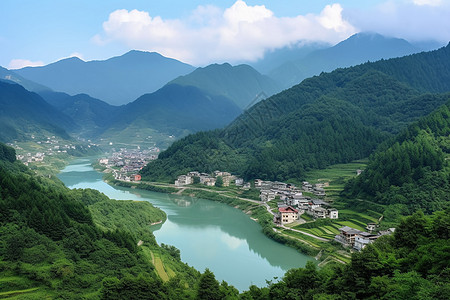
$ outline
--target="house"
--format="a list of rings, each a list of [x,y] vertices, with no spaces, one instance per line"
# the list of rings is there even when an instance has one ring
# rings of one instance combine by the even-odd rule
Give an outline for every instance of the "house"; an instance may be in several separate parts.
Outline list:
[[[395,228],[389,228],[389,229],[377,232],[379,233],[377,234],[381,236],[385,235],[389,235],[395,232]]]
[[[249,190],[251,188],[251,184],[248,182],[249,183],[245,183],[242,188],[246,190]]]
[[[238,186],[242,186],[244,185],[244,181],[243,178],[236,178],[235,181],[235,185]]]
[[[193,178],[189,176],[185,175],[181,175],[179,176],[178,177],[176,181],[175,179],[175,186],[181,186],[188,185],[193,183]]]
[[[370,232],[374,231],[376,227],[376,223],[368,223],[366,227],[366,229]]]
[[[354,245],[353,248],[359,251],[360,251],[364,248],[369,244],[374,242],[374,241],[381,236],[378,235],[365,232],[361,232],[361,233],[355,235]]]
[[[358,234],[362,233],[362,231],[346,226],[339,228],[340,234],[335,236],[335,241],[339,242],[345,246],[353,246],[355,241],[355,236]]]
[[[299,213],[298,210],[290,206],[286,206],[288,207],[280,207],[279,210],[280,222],[282,225],[294,222],[294,221],[298,220]]]
[[[330,208],[329,210],[328,208],[328,215],[330,219],[338,219],[338,210],[334,208]]]
[[[329,206],[329,203],[326,202],[322,200],[318,199],[312,199],[309,203],[311,209],[313,209],[319,207],[325,206]]]
[[[215,186],[216,180],[215,178],[209,177],[210,178],[206,178],[203,182],[203,184],[205,184],[207,186]]]
[[[222,172],[225,173],[229,174],[229,175],[222,175],[223,182],[223,186],[229,186],[232,181],[235,180],[235,176],[228,173],[226,172]]]
[[[261,190],[260,197],[261,201],[265,202],[266,201],[270,201],[274,199],[275,199],[276,195],[277,194],[269,190]]]
[[[200,177],[200,173],[197,171],[192,171],[188,173],[188,176],[193,177]]]
[[[322,207],[316,207],[311,210],[313,217],[317,219],[318,218],[326,218],[328,213],[327,209],[326,209]]]

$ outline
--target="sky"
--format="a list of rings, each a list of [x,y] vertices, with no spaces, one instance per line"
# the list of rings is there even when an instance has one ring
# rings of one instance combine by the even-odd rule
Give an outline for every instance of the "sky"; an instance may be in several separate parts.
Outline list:
[[[403,38],[411,42],[438,41],[444,45],[450,41],[450,0],[343,0],[339,1],[305,0],[277,0],[255,1],[251,0],[215,1],[193,0],[111,0],[103,1],[81,0],[0,0],[0,66],[13,69],[29,66],[45,65],[69,57],[76,56],[86,61],[99,60],[121,55],[131,50],[155,51],[163,55],[197,66],[203,66],[211,63],[255,61],[263,58],[266,53],[284,47],[294,47],[312,42],[335,44],[358,32],[369,31],[392,37]]]

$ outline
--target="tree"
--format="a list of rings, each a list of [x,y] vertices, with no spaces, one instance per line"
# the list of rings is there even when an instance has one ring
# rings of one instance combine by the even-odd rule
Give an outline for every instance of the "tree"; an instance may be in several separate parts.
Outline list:
[[[221,176],[217,176],[215,184],[216,187],[222,187],[223,185],[223,177]]]
[[[221,298],[221,296],[219,283],[215,278],[214,274],[207,268],[203,274],[201,276],[198,284],[197,293],[197,299],[214,300],[222,299]]]

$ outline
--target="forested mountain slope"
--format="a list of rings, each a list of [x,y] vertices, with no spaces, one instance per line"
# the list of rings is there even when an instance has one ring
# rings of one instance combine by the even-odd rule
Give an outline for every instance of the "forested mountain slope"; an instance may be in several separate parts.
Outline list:
[[[4,81],[0,81],[0,141],[7,142],[13,140],[30,140],[32,134],[48,133],[52,135],[56,135],[66,139],[70,138],[66,131],[75,129],[77,126],[72,120],[49,104],[37,94],[28,91],[20,85],[13,83],[8,83]]]
[[[189,170],[209,172],[217,169],[231,171],[249,178],[260,178],[278,180],[285,180],[291,178],[301,178],[306,170],[313,168],[321,168],[331,164],[349,161],[368,156],[378,144],[399,131],[420,117],[428,114],[447,101],[447,96],[421,93],[429,88],[432,92],[450,90],[450,45],[438,50],[385,61],[376,62],[345,69],[341,69],[304,80],[302,83],[257,104],[244,113],[223,130],[198,134],[176,142],[155,161],[141,171],[144,176],[152,180],[171,180]],[[413,72],[415,66],[421,66],[420,70]]]
[[[194,292],[187,289],[193,289],[199,277],[199,273],[180,262],[176,262],[179,286],[163,282],[157,275],[148,253],[149,249],[156,249],[160,255],[169,255],[167,251],[157,246],[154,236],[148,228],[148,224],[165,219],[164,213],[145,202],[137,204],[139,209],[133,209],[133,201],[114,201],[95,190],[69,190],[61,184],[37,175],[19,162],[15,162],[15,150],[0,143],[0,279],[0,294],[2,298],[17,296],[21,299],[53,298],[58,299],[79,299],[80,297],[92,299],[108,298],[105,291],[121,280],[128,283],[130,289],[133,282],[140,287],[138,293],[146,295],[147,299],[157,299],[185,297]],[[110,218],[98,216],[106,211]],[[143,246],[136,246],[139,240],[143,241]]]
[[[388,205],[397,205],[397,209],[401,209],[407,213],[421,209],[427,213],[448,208],[450,204],[450,167],[449,163],[450,153],[450,93],[445,96],[449,101],[437,110],[411,125],[394,139],[386,143],[370,157],[368,165],[362,174],[348,183],[344,191],[348,196],[359,197],[368,197],[376,202]]]
[[[49,91],[44,91],[39,93],[44,99],[46,101],[58,110],[71,118],[78,126],[77,130],[73,133],[86,137],[89,137],[98,134],[98,131],[109,125],[111,120],[119,110],[120,107],[110,105],[103,101],[93,98],[86,94],[80,94],[73,96],[71,96],[65,93]]]
[[[269,282],[267,287],[250,286],[248,291],[241,293],[225,282],[219,283],[208,269],[202,274],[182,263],[175,249],[168,247],[158,247],[147,223],[161,220],[163,213],[146,202],[136,204],[130,201],[115,201],[94,190],[68,189],[59,183],[37,175],[20,163],[14,162],[15,150],[0,143],[0,259],[0,296],[21,299],[40,299],[44,298],[67,299],[87,298],[92,299],[255,299],[263,300],[276,299],[315,299],[319,296],[324,299],[448,299],[450,292],[448,252],[450,248],[450,211],[440,211],[426,217],[420,212],[401,221],[394,235],[382,237],[359,253],[354,253],[348,265],[329,264],[319,270],[313,263],[309,263],[303,268],[289,270],[278,282]],[[165,282],[159,278],[151,259],[153,251],[160,256],[167,255],[175,274],[173,278]],[[139,240],[143,241],[143,245],[137,246]]]

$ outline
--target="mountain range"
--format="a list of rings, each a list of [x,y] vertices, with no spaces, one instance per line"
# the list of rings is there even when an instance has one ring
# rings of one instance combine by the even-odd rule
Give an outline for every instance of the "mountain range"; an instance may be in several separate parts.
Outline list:
[[[134,51],[102,61],[91,61],[85,62],[76,57],[69,58],[41,67],[28,67],[16,70],[14,72],[30,80],[49,87],[54,90],[72,95],[84,93],[113,105],[120,105],[128,103],[146,93],[154,92],[169,81],[178,76],[187,74],[195,69],[194,67],[176,60],[168,58],[154,52]]]
[[[21,84],[29,90],[38,92],[40,96],[53,106],[50,115],[58,111],[59,117],[49,118],[46,123],[75,135],[90,138],[97,138],[131,136],[132,132],[143,131],[135,134],[137,139],[150,133],[179,137],[198,131],[220,128],[228,124],[244,110],[260,100],[274,94],[289,85],[300,80],[298,70],[291,74],[281,71],[287,76],[282,84],[247,65],[214,64],[197,69],[178,61],[166,58],[156,53],[131,51],[123,55],[103,61],[93,61],[85,62],[77,58],[66,59],[43,67],[31,67],[13,71],[0,68],[0,78]],[[331,48],[324,48],[324,45],[312,45],[301,48],[292,48],[275,51],[268,55],[266,63],[260,62],[259,67],[264,68],[282,61],[284,52],[286,59],[305,60],[319,70],[347,64],[353,64],[367,58],[373,59],[417,51],[417,48],[403,40],[387,38],[376,34],[361,33],[353,36]],[[428,81],[422,77],[416,82],[407,77],[414,76],[417,68],[427,68],[428,61],[407,63],[403,68],[410,68],[408,73],[390,68],[386,61],[380,61],[377,65],[378,71],[405,82],[412,88],[422,92],[431,91],[440,93],[442,83],[430,77]],[[257,116],[267,122],[277,113],[280,107],[284,110],[294,107],[278,105],[270,111],[266,111],[262,116]],[[108,94],[126,101],[127,105],[115,106],[104,101]],[[447,75],[446,66],[435,66],[436,71]],[[27,117],[26,108],[21,116],[29,122],[34,122],[35,117]],[[5,132],[11,130],[11,121],[4,119]],[[157,90],[151,93],[145,93],[151,84]],[[289,61],[288,66],[292,68],[297,64]],[[65,92],[56,92],[52,90],[65,90]],[[29,127],[38,129],[38,125]],[[321,61],[327,62],[328,68]],[[62,117],[66,122],[59,122]],[[236,122],[228,127],[235,127]],[[156,76],[158,80],[150,79]],[[101,97],[95,97],[98,92]],[[131,94],[136,96],[130,99]]]
[[[422,51],[422,50],[403,39],[386,37],[375,33],[362,32],[354,35],[332,47],[314,50],[301,58],[287,61],[271,70],[267,74],[274,79],[287,88],[299,83],[304,79],[325,72],[329,72],[337,68],[347,67],[357,65],[365,62],[404,56]]]
[[[449,95],[433,95],[428,92],[438,93],[450,91],[450,45],[435,51],[416,54],[400,58],[369,63],[346,69],[340,69],[304,80],[302,83],[258,103],[245,112],[223,130],[192,135],[176,142],[164,152],[160,154],[159,159],[142,170],[144,177],[151,180],[172,180],[178,175],[190,171],[210,172],[217,169],[230,171],[242,175],[248,179],[257,177],[273,180],[286,180],[290,178],[301,178],[306,170],[325,167],[330,164],[346,162],[368,156],[379,144],[418,118],[429,113],[447,101]]]

